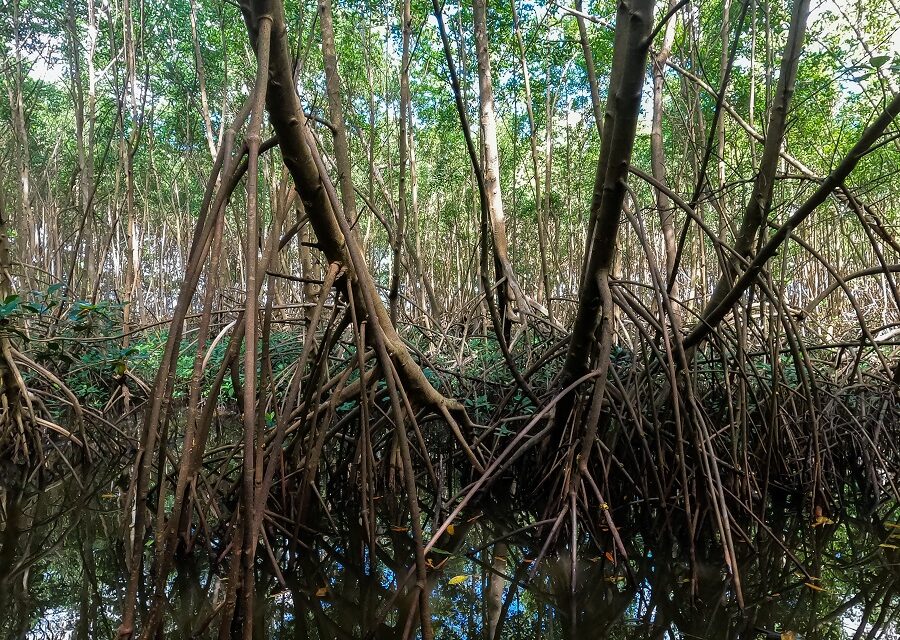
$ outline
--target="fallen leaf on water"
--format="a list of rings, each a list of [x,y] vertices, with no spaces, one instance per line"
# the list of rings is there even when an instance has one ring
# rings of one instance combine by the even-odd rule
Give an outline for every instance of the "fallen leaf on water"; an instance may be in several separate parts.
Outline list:
[[[320,587],[315,593],[316,597],[322,598],[327,596],[328,592],[328,588],[326,587]]]
[[[447,526],[446,531],[447,534],[452,536],[455,532],[455,525],[451,524]]]
[[[780,636],[781,640],[796,640],[797,636],[795,632],[793,631],[784,631],[786,632],[782,632]]]
[[[615,563],[615,559],[613,554],[609,551],[604,552],[604,556],[609,562],[614,563]]]
[[[453,577],[449,579],[448,583],[451,585],[455,585],[463,583],[467,581],[471,576],[467,575],[459,575]]]
[[[804,585],[813,590],[822,592],[826,591],[826,589],[820,586],[814,584],[810,582],[805,582]]]

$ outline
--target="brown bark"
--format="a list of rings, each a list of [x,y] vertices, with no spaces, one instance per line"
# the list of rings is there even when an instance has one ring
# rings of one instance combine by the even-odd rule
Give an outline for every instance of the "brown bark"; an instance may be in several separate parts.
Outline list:
[[[196,0],[190,0],[190,10],[191,32],[195,66],[199,87],[201,112],[207,144],[211,160],[215,159],[217,151],[217,145],[211,119],[206,82],[205,69],[197,28],[197,5]]]
[[[530,75],[525,54],[525,49],[516,7],[517,0],[511,0],[511,8],[514,28],[524,83],[526,108],[529,124],[529,136],[534,184],[534,198],[538,236],[541,272],[541,279],[544,295],[544,303],[547,309],[548,319],[553,323],[552,302],[553,292],[550,281],[547,257],[546,223],[549,216],[549,207],[544,207],[541,193],[540,174],[538,166],[537,135],[536,121],[533,107]],[[549,138],[551,127],[551,121],[548,115],[546,124]],[[549,172],[551,157],[546,157],[547,168]],[[550,184],[549,178],[545,185],[549,196]]]
[[[501,542],[494,544],[492,564],[492,570],[489,574],[486,598],[486,615],[485,640],[493,640],[500,620],[503,602],[503,594],[506,582],[504,576],[507,570],[507,547],[505,543]]]
[[[582,0],[576,0],[575,5],[577,12],[574,13],[579,31],[579,37],[584,59],[590,88],[592,109],[598,134],[602,133],[603,127],[603,117],[595,66],[594,64],[592,51],[587,31],[583,10],[583,4]]]
[[[585,374],[593,363],[608,360],[611,340],[602,341],[603,347],[598,354],[597,333],[600,329],[604,334],[612,331],[611,320],[613,307],[608,284],[614,261],[618,228],[627,187],[627,174],[634,143],[649,46],[648,38],[652,28],[653,0],[632,0],[620,3],[617,15],[611,87],[604,117],[604,126],[591,206],[591,218],[585,264],[581,279],[578,308],[559,385],[562,389]],[[556,414],[558,428],[565,424],[574,401],[570,393],[565,402],[561,402]]]
[[[675,16],[671,16],[665,26],[663,40],[658,50],[653,56],[651,68],[653,84],[653,104],[650,141],[651,147],[651,168],[653,177],[662,185],[668,187],[662,126],[663,116],[663,93],[665,77],[665,64],[670,54],[675,34]],[[656,202],[663,235],[667,281],[674,281],[676,246],[674,219],[675,211],[669,198],[662,189],[656,189]],[[672,298],[678,298],[677,283],[674,283],[670,293]],[[670,12],[676,4],[676,0],[669,0]]]
[[[284,162],[293,179],[304,208],[309,214],[311,224],[320,248],[328,261],[336,263],[345,268],[354,292],[363,291],[371,295],[372,308],[368,309],[360,299],[357,308],[360,316],[373,313],[385,340],[388,350],[408,393],[417,404],[442,414],[446,411],[462,413],[462,405],[441,395],[431,385],[392,326],[388,314],[377,293],[373,280],[367,269],[358,240],[352,234],[344,235],[337,216],[345,216],[342,209],[336,210],[327,192],[328,176],[321,173],[317,162],[318,152],[310,143],[311,139],[306,130],[306,118],[302,112],[292,79],[286,39],[283,6],[278,0],[270,2],[253,2],[254,14],[269,13],[274,19],[268,91],[266,101],[271,123],[276,133]],[[251,29],[251,38],[255,47],[256,33]]]
[[[409,82],[411,24],[411,15],[410,0],[404,0],[402,12],[402,45],[400,79],[399,132],[399,159],[398,206],[395,229],[393,236],[393,262],[389,294],[390,316],[392,324],[396,326],[397,320],[401,271],[401,251],[403,244],[408,213],[407,186],[407,173],[409,157],[410,93]]]
[[[770,113],[761,161],[750,197],[745,208],[740,227],[736,235],[734,249],[741,259],[751,255],[772,203],[775,176],[787,123],[787,115],[794,89],[810,6],[809,0],[795,0],[792,12],[791,25],[783,56],[777,89]],[[716,308],[730,291],[739,265],[735,259],[725,264],[717,285],[704,309],[703,317]]]
[[[511,265],[509,254],[509,245],[501,189],[496,114],[493,93],[492,75],[486,20],[486,0],[473,0],[473,15],[479,87],[479,109],[482,152],[483,156],[482,171],[487,200],[496,277],[497,281],[504,280],[497,290],[498,303],[506,334],[508,323],[517,317],[519,312],[526,308],[526,303]]]
[[[821,183],[819,187],[790,217],[769,239],[754,256],[750,263],[730,288],[722,294],[720,302],[714,307],[709,305],[705,311],[702,323],[698,324],[684,339],[685,348],[694,347],[709,335],[729,312],[730,308],[753,283],[769,259],[774,256],[793,231],[821,205],[834,191],[840,187],[859,162],[877,142],[879,138],[900,113],[900,94],[897,94],[875,121],[866,129],[857,142],[840,163]]]
[[[725,237],[725,233],[729,226],[729,222],[725,217],[727,206],[725,198],[726,193],[725,188],[726,183],[725,170],[725,150],[726,146],[725,129],[725,122],[721,115],[716,119],[716,131],[717,175],[719,220],[718,228],[720,237]],[[722,23],[720,27],[719,38],[721,43],[719,77],[719,87],[722,92],[728,80],[729,70],[728,66],[729,58],[729,38],[731,11],[731,0],[724,0],[722,10]],[[672,281],[674,285],[674,273]]]

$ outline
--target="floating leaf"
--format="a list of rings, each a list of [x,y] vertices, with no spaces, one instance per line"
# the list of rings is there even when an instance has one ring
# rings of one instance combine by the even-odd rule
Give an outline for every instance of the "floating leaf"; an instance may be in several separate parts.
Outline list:
[[[327,596],[328,592],[328,588],[327,586],[323,586],[316,590],[315,595],[316,597],[323,598]]]
[[[615,563],[615,559],[613,554],[609,551],[604,552],[604,556],[609,562],[614,563]]]
[[[467,581],[471,576],[467,575],[459,575],[453,577],[449,579],[448,583],[451,585],[456,585],[461,584]]]
[[[785,631],[780,634],[780,636],[781,640],[796,640],[797,636],[797,634],[793,631]]]
[[[455,525],[451,524],[447,526],[446,531],[447,534],[452,536],[455,532]]]

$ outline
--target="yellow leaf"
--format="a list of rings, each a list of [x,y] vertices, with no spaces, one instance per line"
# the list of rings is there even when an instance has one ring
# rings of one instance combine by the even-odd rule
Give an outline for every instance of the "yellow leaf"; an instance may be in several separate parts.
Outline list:
[[[320,587],[315,593],[315,597],[323,598],[327,596],[328,592],[328,588],[326,587]]]
[[[821,515],[816,518],[811,526],[813,527],[822,526],[834,524],[834,521],[826,516]]]
[[[813,590],[822,592],[826,591],[826,589],[820,586],[814,584],[810,582],[805,582],[804,585]]]
[[[451,524],[447,526],[446,531],[448,535],[454,535],[455,531],[455,525]]]
[[[785,631],[787,632],[782,632],[780,636],[781,640],[796,640],[797,636],[795,632],[791,631]]]
[[[459,575],[451,578],[448,582],[451,585],[457,585],[465,582],[472,576],[466,575]]]
[[[886,544],[880,544],[879,547],[890,549],[894,549],[895,550],[900,549],[900,546],[892,544],[888,544],[884,543]]]
[[[118,494],[114,493],[105,493],[100,496],[101,498],[106,499],[112,499],[118,497]]]
[[[613,553],[607,550],[604,554],[605,558],[611,563],[615,563],[615,559]]]

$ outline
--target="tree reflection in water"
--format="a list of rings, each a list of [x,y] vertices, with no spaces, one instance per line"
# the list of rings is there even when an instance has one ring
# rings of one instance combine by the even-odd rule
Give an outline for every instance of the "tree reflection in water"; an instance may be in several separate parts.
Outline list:
[[[687,546],[661,522],[645,522],[628,532],[633,547],[642,551],[625,564],[610,551],[594,547],[589,539],[580,540],[573,589],[571,552],[564,548],[548,554],[535,566],[542,538],[521,524],[522,514],[469,515],[432,555],[430,581],[436,635],[443,640],[484,638],[489,574],[500,569],[507,581],[495,637],[515,639],[598,638],[896,638],[900,632],[900,538],[896,503],[864,518],[849,511],[831,520],[809,523],[787,496],[772,500],[765,529],[750,519],[744,528],[740,567],[746,609],[739,610],[714,535],[695,546],[696,560],[692,571]],[[119,467],[112,466],[45,484],[5,477],[0,492],[0,630],[3,638],[114,638],[126,580]],[[276,528],[268,532],[270,548],[260,555],[255,627],[261,638],[349,638],[396,639],[415,636],[414,587],[411,580],[412,550],[407,531],[386,527],[370,557],[358,531],[348,536],[330,536],[326,521],[320,534],[310,535],[307,549],[284,544]],[[213,638],[216,634],[215,617],[225,595],[229,568],[216,561],[224,555],[213,536],[206,547],[181,556],[171,582],[165,638]],[[489,555],[499,531],[521,530],[507,539],[506,559]],[[354,553],[335,545],[335,540],[353,540]]]

